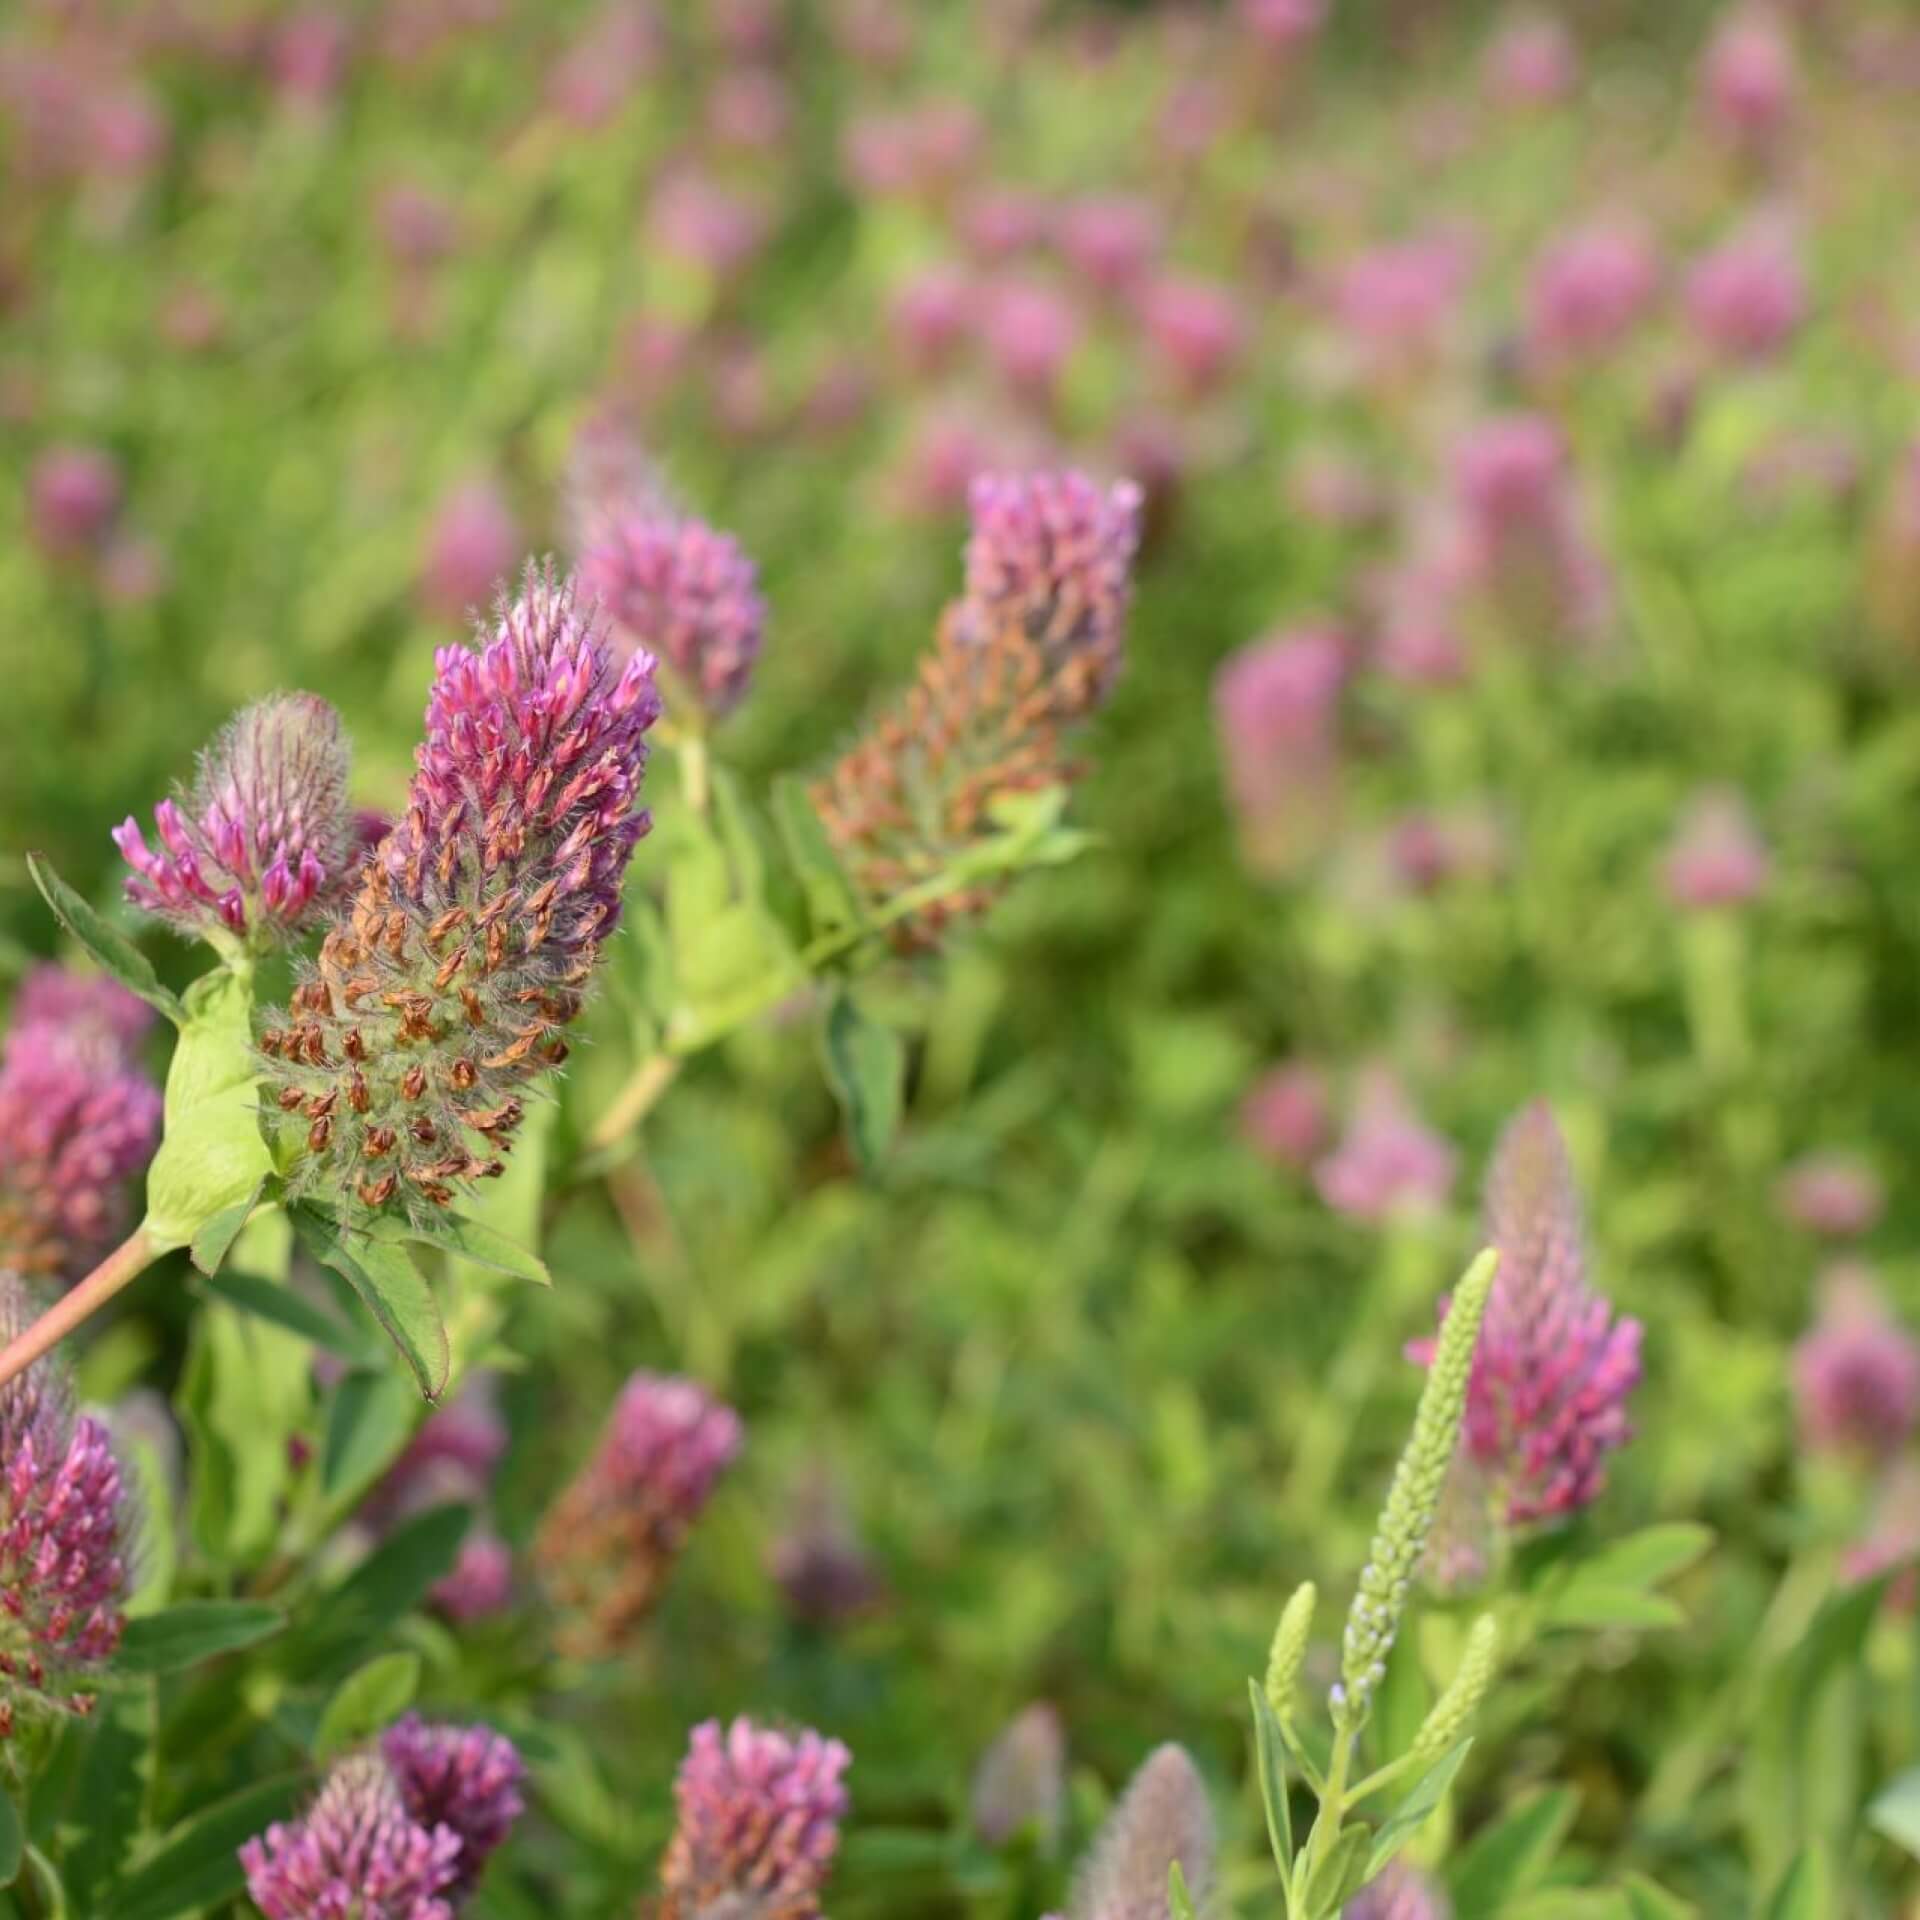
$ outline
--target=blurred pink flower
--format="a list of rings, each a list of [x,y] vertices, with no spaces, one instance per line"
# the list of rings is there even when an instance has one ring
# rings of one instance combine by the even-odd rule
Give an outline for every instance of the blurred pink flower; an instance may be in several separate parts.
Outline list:
[[[1743,143],[1763,147],[1783,134],[1793,110],[1798,81],[1794,50],[1779,19],[1767,11],[1743,9],[1726,17],[1716,29],[1701,60],[1701,87],[1707,110],[1721,129]]]
[[[1793,1371],[1795,1396],[1802,1442],[1816,1452],[1848,1452],[1874,1460],[1886,1460],[1904,1448],[1920,1416],[1920,1344],[1891,1314],[1869,1270],[1856,1262],[1833,1265],[1821,1278],[1819,1318],[1795,1348]]]
[[[1578,53],[1567,27],[1547,13],[1527,13],[1510,20],[1489,46],[1484,70],[1489,91],[1501,104],[1523,108],[1540,108],[1558,104],[1571,96],[1580,80]]]
[[[1351,668],[1351,650],[1345,634],[1327,626],[1310,626],[1279,632],[1234,653],[1219,669],[1214,682],[1214,710],[1229,792],[1245,856],[1261,872],[1287,872],[1324,848],[1340,812],[1338,705]]]
[[[1215,392],[1231,373],[1245,350],[1249,330],[1242,306],[1229,289],[1217,283],[1188,276],[1168,276],[1147,287],[1141,303],[1141,319],[1149,343],[1175,383],[1190,398]]]
[[[1771,862],[1744,799],[1733,789],[1715,788],[1700,793],[1687,808],[1665,861],[1664,874],[1667,893],[1677,906],[1697,910],[1746,904],[1766,886]]]
[[[972,279],[961,269],[948,264],[935,264],[920,270],[894,293],[890,309],[890,328],[899,350],[910,369],[917,374],[937,373],[949,365],[975,324],[976,301]]]
[[[546,75],[545,96],[549,108],[580,129],[593,129],[611,120],[632,96],[639,82],[657,69],[665,50],[664,27],[653,7],[644,0],[612,0],[559,57]]]
[[[1240,1128],[1248,1143],[1264,1156],[1284,1166],[1303,1170],[1322,1154],[1330,1140],[1331,1102],[1325,1074],[1315,1066],[1298,1061],[1284,1063],[1266,1072],[1248,1093],[1240,1108]]]
[[[498,589],[512,577],[522,557],[522,538],[518,524],[500,490],[490,481],[476,480],[460,486],[444,500],[429,530],[421,593],[430,609],[444,620],[461,621],[472,611],[487,609]]]
[[[266,47],[267,70],[272,85],[283,103],[309,111],[331,103],[342,87],[352,46],[353,28],[346,14],[329,7],[311,7],[294,12],[272,28]]]
[[[789,135],[792,123],[792,103],[784,80],[766,67],[753,66],[732,69],[716,77],[707,101],[706,116],[708,130],[721,146],[744,152],[768,152],[779,148]]]
[[[48,450],[35,460],[28,478],[29,525],[40,548],[50,558],[67,559],[96,549],[111,531],[120,509],[123,490],[119,466],[112,456],[97,448],[65,444]]]
[[[1449,240],[1428,238],[1376,246],[1352,258],[1335,276],[1330,297],[1335,322],[1350,332],[1366,357],[1377,366],[1392,370],[1427,360],[1439,350],[1452,323],[1468,277],[1467,262],[1461,247]]]
[[[411,181],[396,181],[381,189],[374,208],[382,242],[395,265],[417,270],[439,263],[453,251],[457,238],[457,218],[454,208],[444,197]]]
[[[762,250],[771,232],[771,222],[764,206],[695,169],[677,169],[662,179],[653,192],[648,211],[648,232],[653,243],[667,253],[699,266],[718,279],[730,279],[744,270]]]
[[[1375,1066],[1362,1074],[1345,1133],[1337,1149],[1316,1164],[1315,1181],[1323,1201],[1337,1212],[1362,1222],[1380,1222],[1401,1211],[1424,1211],[1444,1206],[1452,1190],[1459,1165],[1456,1149],[1420,1121],[1398,1079],[1387,1068]]]
[[[1056,241],[1062,256],[1073,271],[1104,294],[1118,294],[1136,285],[1150,271],[1163,245],[1162,223],[1157,208],[1141,197],[1115,194],[1074,200],[1066,205],[1056,222]]]
[[[1251,36],[1265,48],[1290,55],[1315,40],[1325,24],[1327,0],[1239,0],[1238,15]]]
[[[1065,296],[1042,281],[1005,281],[987,290],[981,324],[983,342],[1003,380],[1017,394],[1030,401],[1047,402],[1081,340],[1080,316]]]
[[[1789,235],[1777,227],[1756,227],[1715,247],[1695,261],[1685,281],[1685,310],[1695,334],[1723,360],[1737,363],[1763,361],[1779,353],[1802,325],[1808,303],[1803,269]]]
[[[1599,356],[1615,348],[1645,312],[1658,288],[1658,260],[1649,241],[1636,224],[1605,220],[1574,231],[1550,247],[1537,262],[1528,289],[1528,344],[1532,353],[1549,365]]]
[[[956,214],[956,228],[964,246],[981,261],[997,265],[1041,246],[1049,237],[1054,215],[1052,205],[1040,194],[1012,187],[983,187],[966,196]]]

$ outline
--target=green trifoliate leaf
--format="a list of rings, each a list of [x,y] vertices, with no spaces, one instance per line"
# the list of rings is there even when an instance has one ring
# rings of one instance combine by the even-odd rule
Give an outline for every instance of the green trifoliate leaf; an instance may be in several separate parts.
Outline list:
[[[26,862],[30,875],[59,924],[115,980],[178,1026],[184,1024],[188,1016],[179,999],[162,984],[147,957],[59,876],[43,854],[28,853]]]

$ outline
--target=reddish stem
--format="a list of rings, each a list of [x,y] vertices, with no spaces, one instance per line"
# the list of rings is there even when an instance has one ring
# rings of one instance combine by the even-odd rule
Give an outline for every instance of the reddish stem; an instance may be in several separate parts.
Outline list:
[[[0,1351],[0,1387],[14,1379],[152,1265],[161,1250],[152,1246],[142,1230],[138,1230]]]

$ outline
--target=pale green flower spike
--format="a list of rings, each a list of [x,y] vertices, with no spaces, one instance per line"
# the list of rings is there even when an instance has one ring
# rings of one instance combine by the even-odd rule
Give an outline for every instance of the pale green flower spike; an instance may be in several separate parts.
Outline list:
[[[1484,1613],[1474,1621],[1458,1671],[1422,1724],[1409,1751],[1411,1769],[1418,1776],[1450,1752],[1466,1734],[1494,1676],[1498,1649],[1498,1625],[1493,1615]]]
[[[1284,1723],[1291,1720],[1317,1602],[1317,1589],[1311,1581],[1302,1583],[1284,1608],[1273,1638],[1265,1680],[1265,1693],[1276,1719]]]
[[[1479,1254],[1452,1297],[1417,1410],[1412,1433],[1396,1468],[1344,1630],[1342,1678],[1329,1701],[1337,1728],[1356,1731],[1367,1719],[1373,1694],[1381,1682],[1414,1574],[1435,1518],[1447,1472],[1456,1449],[1477,1337],[1498,1263],[1498,1254],[1490,1249]]]

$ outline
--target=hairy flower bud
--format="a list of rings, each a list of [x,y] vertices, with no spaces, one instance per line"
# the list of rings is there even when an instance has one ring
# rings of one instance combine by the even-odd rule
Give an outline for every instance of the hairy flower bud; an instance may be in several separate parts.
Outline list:
[[[1494,1616],[1485,1613],[1474,1620],[1458,1671],[1420,1726],[1409,1753],[1416,1773],[1437,1763],[1465,1737],[1494,1676],[1498,1657],[1498,1628]]]
[[[268,1920],[454,1920],[453,1889],[460,1873],[462,1840],[450,1826],[424,1827],[409,1814],[393,1771],[378,1755],[359,1753],[336,1765],[308,1812],[298,1821],[274,1824],[238,1849],[250,1897]]]
[[[44,966],[29,974],[16,997],[13,1023],[0,1054],[0,1268],[62,1280],[77,1279],[112,1241],[123,1220],[126,1185],[151,1157],[160,1133],[162,1106],[159,1092],[134,1061],[131,1050],[152,1022],[148,1009],[115,983]]]
[[[1216,1854],[1214,1822],[1205,1787],[1191,1758],[1182,1747],[1169,1742],[1156,1749],[1143,1763],[1095,1841],[1076,1884],[1070,1911],[1072,1920],[1170,1920],[1168,1894],[1170,1868],[1177,1860],[1196,1908],[1204,1909],[1213,1888]]]
[[[1049,1853],[1058,1842],[1065,1803],[1065,1735],[1057,1709],[1041,1701],[1022,1710],[995,1738],[976,1767],[970,1798],[969,1819],[974,1833],[986,1846],[999,1847],[1024,1830],[1032,1830]]]
[[[297,935],[343,896],[355,861],[356,835],[345,797],[351,752],[335,709],[317,695],[273,695],[242,710],[201,755],[192,792],[178,792],[154,809],[159,849],[149,849],[132,815],[112,835],[133,873],[126,885],[128,899],[193,937],[215,928],[259,943]]]
[[[677,1825],[661,1868],[662,1920],[818,1920],[821,1890],[830,1870],[848,1800],[842,1777],[852,1758],[844,1745],[806,1729],[792,1736],[758,1727],[742,1716],[724,1729],[716,1719],[696,1727],[676,1782]]]
[[[596,1452],[551,1510],[538,1537],[537,1555],[545,1587],[564,1620],[559,1642],[567,1651],[588,1656],[613,1651],[655,1605],[687,1534],[743,1441],[740,1418],[692,1382],[642,1371],[630,1377],[615,1404]]]
[[[1118,669],[1139,501],[1138,490],[1127,483],[1104,492],[1080,475],[976,480],[973,493],[974,531],[966,552],[966,593],[948,611],[914,685],[812,790],[813,804],[861,894],[877,906],[936,876],[992,832],[996,801],[1066,783],[1077,771],[1064,750],[1063,730],[1088,716],[1105,696]],[[932,903],[895,928],[902,945],[928,945],[948,920],[985,909],[996,891],[978,885]]]
[[[1343,1632],[1342,1678],[1331,1699],[1336,1723],[1349,1731],[1364,1724],[1396,1636],[1414,1574],[1423,1553],[1459,1437],[1477,1340],[1500,1257],[1490,1249],[1475,1260],[1453,1295],[1442,1326],[1409,1439],[1396,1467]]]
[[[1281,1614],[1271,1645],[1264,1685],[1265,1696],[1276,1718],[1285,1723],[1292,1718],[1301,1674],[1304,1667],[1317,1603],[1317,1588],[1309,1580],[1296,1589]]]
[[[464,1727],[427,1724],[411,1712],[382,1735],[379,1748],[398,1785],[408,1816],[428,1831],[453,1831],[461,1845],[448,1891],[456,1899],[474,1888],[489,1856],[501,1845],[524,1809],[525,1768],[512,1742],[483,1725]]]
[[[74,1411],[69,1382],[54,1357],[36,1362],[0,1389],[0,1741],[9,1736],[25,1713],[86,1710],[93,1702],[84,1690],[92,1674],[113,1654],[122,1633],[129,1519],[122,1478],[103,1425]],[[35,1304],[20,1278],[0,1271],[0,1343],[13,1338],[35,1318]]]
[[[649,656],[638,652],[617,669],[599,623],[550,570],[529,569],[517,601],[504,602],[476,644],[441,648],[406,813],[369,861],[350,908],[326,935],[317,964],[303,967],[290,1007],[261,1032],[269,1095],[297,1132],[296,1182],[331,1190],[360,1215],[446,1207],[462,1184],[498,1174],[523,1110],[521,1090],[567,1054],[564,1030],[578,1012],[603,943],[617,926],[625,867],[650,822],[638,804],[649,730],[660,713]]]
[[[1486,1312],[1466,1413],[1466,1446],[1497,1487],[1510,1524],[1522,1525],[1575,1511],[1596,1499],[1606,1483],[1606,1457],[1629,1437],[1625,1402],[1639,1379],[1641,1326],[1632,1319],[1616,1320],[1610,1302],[1590,1289],[1579,1198],[1558,1128],[1544,1102],[1525,1108],[1504,1133],[1488,1173],[1485,1197],[1487,1238],[1500,1254],[1500,1270]]]

